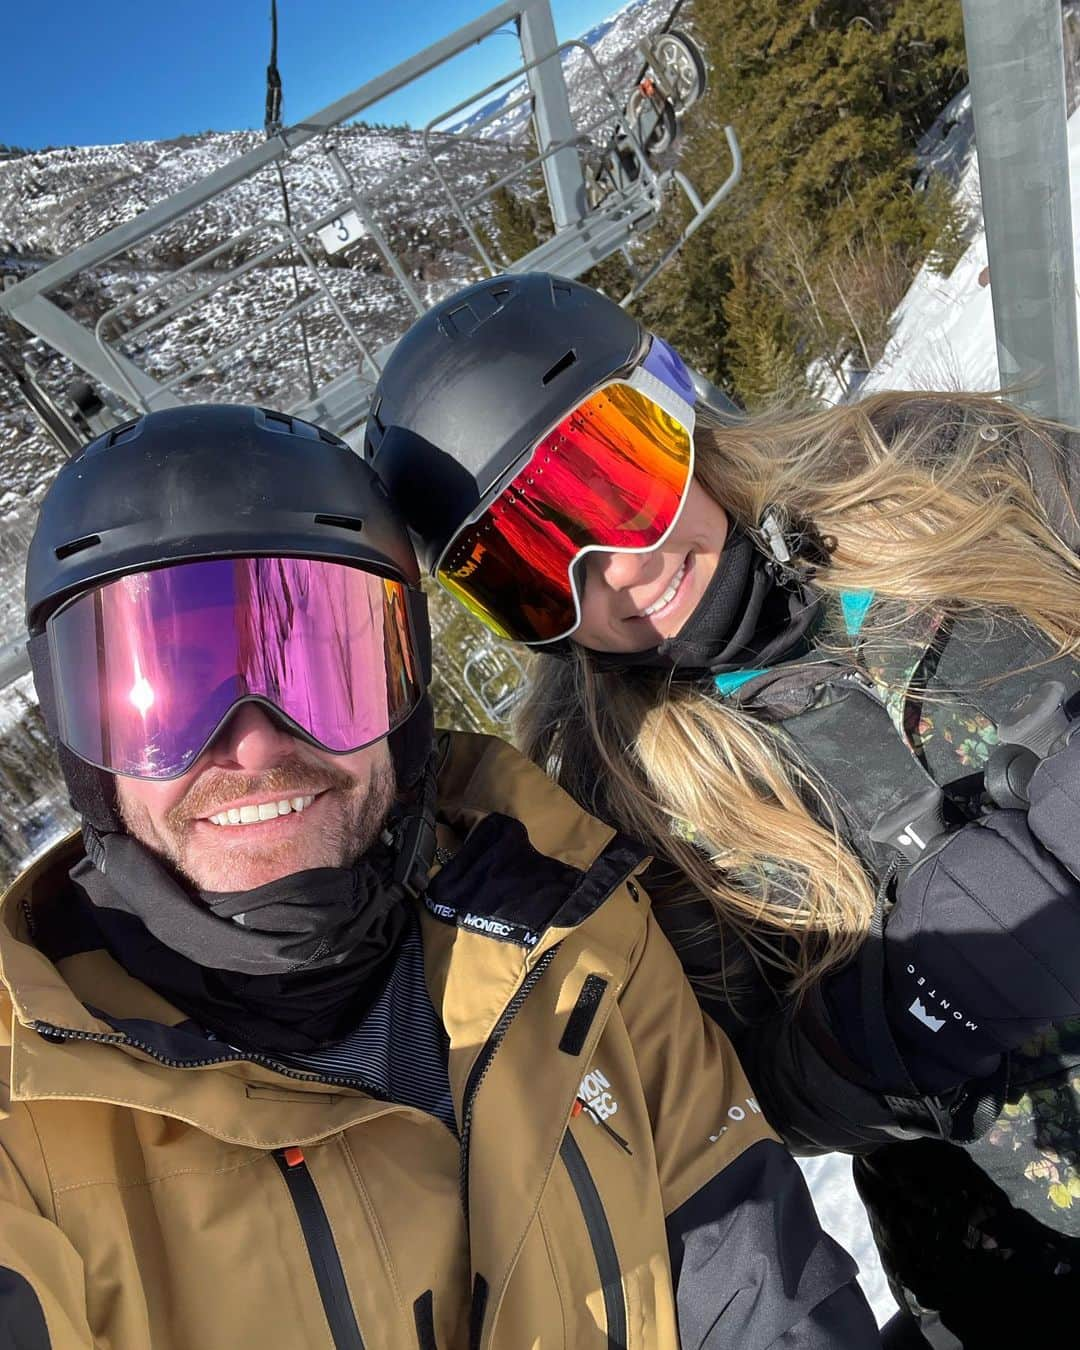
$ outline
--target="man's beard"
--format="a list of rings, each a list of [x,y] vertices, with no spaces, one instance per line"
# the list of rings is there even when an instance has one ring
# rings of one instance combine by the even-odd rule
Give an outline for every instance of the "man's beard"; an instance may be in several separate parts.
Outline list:
[[[198,890],[225,892],[252,889],[248,878],[255,867],[259,878],[254,884],[264,884],[271,874],[282,876],[319,867],[340,867],[349,865],[368,850],[381,832],[396,797],[396,783],[389,756],[374,760],[366,784],[330,764],[314,764],[294,756],[260,775],[209,771],[200,777],[181,801],[164,815],[165,829],[158,829],[145,806],[120,802],[121,817],[128,832],[170,864],[184,881]],[[256,796],[270,801],[324,793],[332,794],[333,808],[315,829],[280,843],[244,845],[242,834],[222,843],[220,849],[194,847],[192,824],[241,797]]]

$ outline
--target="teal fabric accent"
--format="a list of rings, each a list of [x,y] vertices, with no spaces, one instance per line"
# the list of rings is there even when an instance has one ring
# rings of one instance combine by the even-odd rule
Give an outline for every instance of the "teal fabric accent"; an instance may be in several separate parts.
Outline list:
[[[766,668],[732,672],[722,673],[715,676],[715,686],[720,696],[726,696],[733,692],[753,678],[766,673]]]
[[[843,591],[840,596],[845,627],[849,637],[855,637],[859,632],[874,598],[874,592],[871,590]]]

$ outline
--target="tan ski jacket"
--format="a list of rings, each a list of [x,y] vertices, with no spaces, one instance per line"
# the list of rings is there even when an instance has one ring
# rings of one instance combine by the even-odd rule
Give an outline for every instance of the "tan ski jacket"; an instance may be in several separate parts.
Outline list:
[[[739,1346],[876,1345],[872,1320],[853,1283],[854,1264],[820,1231],[797,1169],[767,1127],[728,1041],[700,1010],[634,876],[642,862],[638,848],[579,811],[555,785],[508,747],[477,737],[456,737],[441,776],[441,843],[451,858],[433,879],[420,920],[428,993],[447,1031],[457,1133],[429,1114],[207,1039],[153,990],[129,977],[103,948],[64,942],[69,869],[83,854],[75,838],[54,849],[15,882],[0,907],[0,1346],[31,1350],[343,1350],[565,1350]],[[462,847],[483,821],[492,850]],[[518,842],[510,854],[496,841],[504,826]]]

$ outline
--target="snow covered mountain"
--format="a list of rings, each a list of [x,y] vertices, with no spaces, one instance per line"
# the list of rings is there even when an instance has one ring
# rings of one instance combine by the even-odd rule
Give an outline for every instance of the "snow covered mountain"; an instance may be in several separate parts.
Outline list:
[[[259,326],[275,321],[296,297],[290,250],[280,228],[285,205],[277,173],[269,167],[146,241],[77,277],[56,299],[76,317],[91,326],[118,303],[131,302],[131,318],[141,320],[193,288],[214,280],[216,270],[252,263],[251,271],[129,350],[153,376],[164,381],[224,347],[239,349],[233,361],[214,366],[186,396],[289,404],[303,386],[302,344],[295,324],[276,329],[265,341],[250,340]],[[233,132],[112,146],[68,147],[0,162],[0,268],[18,279],[222,167],[262,141],[257,132]],[[335,132],[334,145],[423,298],[470,279],[477,266],[467,235],[432,182],[434,172],[421,133],[402,128],[374,129],[351,125]],[[345,265],[322,267],[319,282],[376,346],[403,330],[413,311],[369,238],[344,255]],[[443,134],[433,142],[439,169],[462,196],[472,196],[521,156],[505,143]],[[300,147],[283,167],[293,221],[316,219],[334,208],[342,196],[321,140]],[[55,467],[55,454],[0,408],[0,474],[6,490],[20,498],[38,495]],[[307,315],[307,339],[326,367],[340,368],[344,335],[326,299]],[[31,341],[23,350],[38,375],[61,396],[72,376],[70,366],[41,344]],[[179,272],[215,248],[223,251],[184,275]]]

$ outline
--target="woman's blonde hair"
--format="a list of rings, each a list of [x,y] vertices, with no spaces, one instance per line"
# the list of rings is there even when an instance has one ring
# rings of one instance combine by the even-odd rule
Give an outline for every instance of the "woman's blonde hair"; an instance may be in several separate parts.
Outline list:
[[[866,623],[882,641],[904,641],[882,614],[902,614],[906,631],[922,616],[965,613],[1025,620],[1045,633],[1058,655],[1080,651],[1080,562],[1051,524],[1033,485],[1031,463],[1063,485],[1068,477],[1057,429],[989,395],[883,393],[850,406],[799,414],[777,412],[731,426],[698,428],[696,477],[734,520],[753,532],[768,509],[789,529],[812,527],[829,551],[813,582],[824,593],[865,590],[900,603],[874,607]],[[827,796],[775,728],[660,670],[606,671],[578,647],[570,661],[537,655],[517,719],[518,743],[581,803],[645,842],[682,880],[669,897],[707,896],[723,934],[736,937],[719,970],[697,981],[709,992],[734,996],[750,962],[772,966],[771,981],[784,995],[798,998],[828,969],[847,961],[865,938],[874,905],[874,883],[840,834]],[[1076,530],[1067,494],[1061,489],[1058,529]]]

